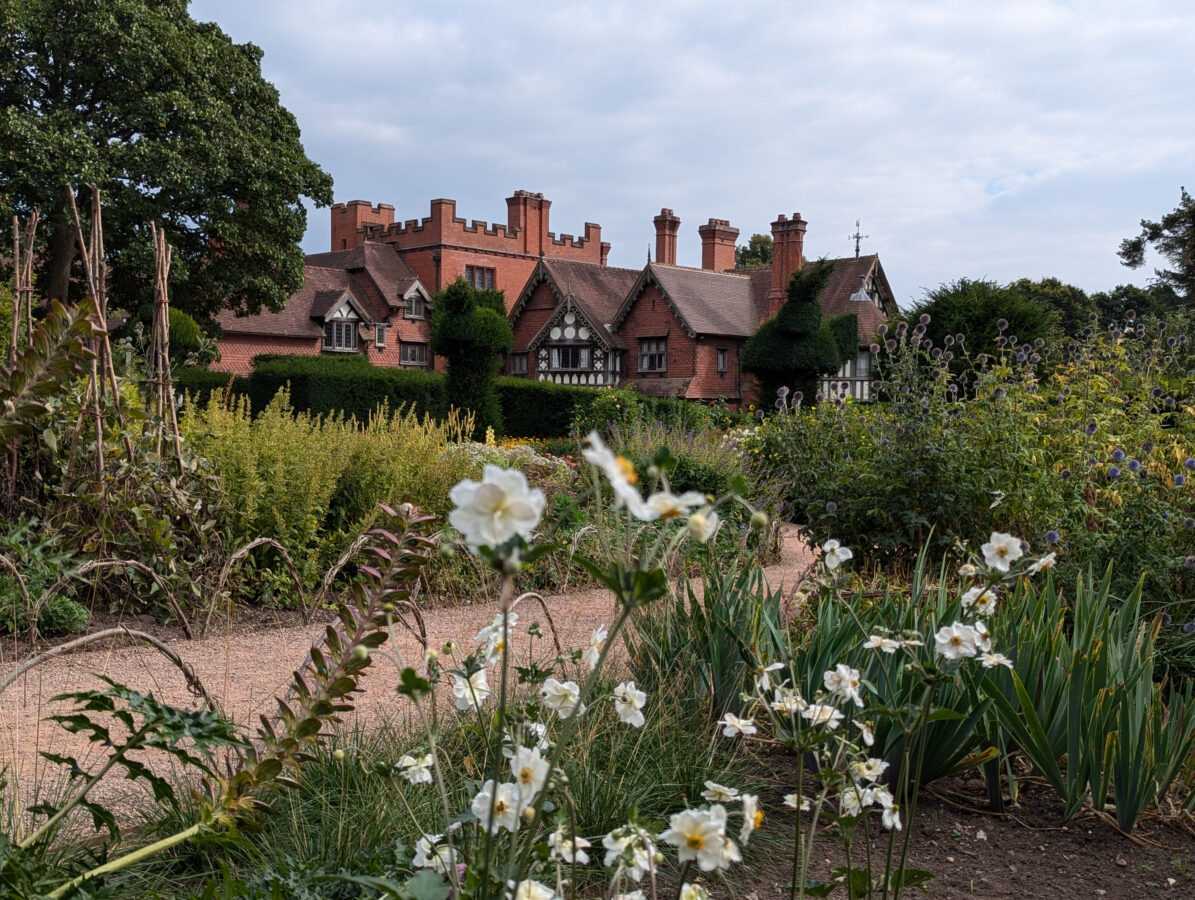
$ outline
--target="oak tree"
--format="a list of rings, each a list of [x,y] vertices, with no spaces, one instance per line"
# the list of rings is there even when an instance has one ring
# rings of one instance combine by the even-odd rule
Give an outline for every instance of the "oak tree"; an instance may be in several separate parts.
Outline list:
[[[105,239],[112,272],[108,284],[113,301],[133,310],[151,294],[153,259],[150,222],[163,226],[173,247],[172,299],[202,322],[224,307],[252,312],[279,308],[302,283],[303,255],[298,243],[306,228],[305,198],[323,206],[331,203],[331,177],[305,155],[296,119],[280,105],[278,91],[262,77],[260,47],[234,43],[216,24],[193,21],[186,0],[0,0],[0,215],[25,214],[35,206],[42,210],[39,293],[46,298],[67,298],[77,252],[66,190],[72,185],[86,201],[84,185],[96,184],[104,200]]]

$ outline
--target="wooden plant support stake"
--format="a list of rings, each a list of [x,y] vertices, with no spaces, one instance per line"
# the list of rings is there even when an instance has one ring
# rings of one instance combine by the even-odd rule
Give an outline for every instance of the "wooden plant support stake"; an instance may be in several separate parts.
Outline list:
[[[181,476],[183,468],[181,445],[175,399],[173,390],[169,346],[169,311],[168,280],[173,248],[167,243],[164,230],[151,224],[155,253],[155,278],[154,311],[148,372],[149,383],[154,386],[155,452],[161,457],[167,429],[174,448],[175,458]]]
[[[73,188],[68,185],[67,192],[76,230],[76,236],[81,252],[88,292],[95,302],[98,336],[94,340],[95,357],[92,361],[86,399],[78,420],[72,442],[71,461],[68,471],[72,469],[84,412],[89,402],[92,408],[96,434],[96,468],[97,486],[102,494],[104,487],[103,417],[101,401],[105,394],[110,394],[117,421],[122,431],[127,457],[130,463],[135,459],[131,437],[125,431],[118,384],[113,364],[107,325],[106,266],[103,242],[101,196],[97,185],[90,184],[92,207],[90,244],[84,237]]]
[[[23,330],[26,346],[32,333],[32,309],[33,301],[32,272],[34,239],[40,216],[39,210],[35,207],[24,227],[24,247],[21,242],[21,225],[17,216],[13,215],[13,255],[14,277],[11,330],[7,358],[8,367],[15,365]],[[10,505],[14,502],[19,461],[19,442],[14,440],[9,451],[7,478],[5,486],[5,500]]]

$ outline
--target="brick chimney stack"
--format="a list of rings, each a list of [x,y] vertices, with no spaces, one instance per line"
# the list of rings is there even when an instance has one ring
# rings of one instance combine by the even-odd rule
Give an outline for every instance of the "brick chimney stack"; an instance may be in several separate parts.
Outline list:
[[[768,317],[776,314],[787,298],[787,285],[793,274],[802,268],[803,252],[803,240],[808,224],[795,212],[790,220],[782,213],[771,226],[773,242],[772,283],[768,299]]]
[[[375,208],[369,201],[359,200],[352,200],[347,203],[335,203],[331,209],[331,251],[354,248],[364,242],[364,236],[357,231],[367,225],[390,226],[394,221],[394,206],[389,204],[378,204]]]
[[[707,225],[700,226],[698,230],[702,241],[702,268],[718,272],[735,268],[735,246],[740,229],[731,227],[728,220],[710,218]]]
[[[656,229],[656,262],[672,266],[676,266],[677,244],[677,238],[680,222],[679,217],[675,216],[672,209],[662,208],[660,214],[653,219]]]
[[[546,237],[549,230],[549,218],[551,201],[544,199],[543,193],[535,193],[524,190],[516,190],[512,197],[507,198],[508,214],[508,232],[518,232],[521,252],[534,255],[544,253],[546,248]]]

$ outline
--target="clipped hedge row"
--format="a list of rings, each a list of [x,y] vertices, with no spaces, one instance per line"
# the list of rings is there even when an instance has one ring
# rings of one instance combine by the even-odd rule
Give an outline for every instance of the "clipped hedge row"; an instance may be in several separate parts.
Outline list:
[[[599,397],[608,392],[603,389],[551,383],[513,377],[496,378],[496,387],[503,414],[506,434],[519,437],[550,438],[568,435],[576,418],[588,410]]]
[[[445,377],[442,373],[376,367],[360,356],[292,356],[271,354],[255,357],[252,375],[233,379],[232,391],[249,397],[254,415],[263,410],[283,387],[289,384],[292,409],[314,415],[343,413],[363,421],[384,402],[392,409],[413,409],[418,416],[428,414],[440,421],[448,411]],[[556,384],[514,377],[495,378],[506,434],[517,437],[555,438],[569,435],[576,424],[585,429],[643,417],[692,429],[727,426],[725,413],[716,414],[702,405],[681,400],[644,397],[629,389],[616,390]],[[184,369],[175,376],[176,388],[204,401],[211,392],[227,389],[231,375],[199,369]]]
[[[438,421],[446,416],[449,408],[443,375],[434,372],[376,367],[361,357],[355,356],[274,356],[255,362],[254,372],[249,376],[247,390],[254,413],[265,408],[282,387],[290,384],[291,404],[296,411],[322,415],[340,412],[364,421],[381,405],[388,404],[390,409],[413,408],[418,416],[428,414]]]

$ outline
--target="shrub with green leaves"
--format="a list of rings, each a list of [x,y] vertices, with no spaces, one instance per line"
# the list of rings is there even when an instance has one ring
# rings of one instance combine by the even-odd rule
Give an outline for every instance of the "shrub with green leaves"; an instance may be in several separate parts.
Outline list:
[[[1195,437],[1194,379],[1182,366],[1179,353],[1187,338],[1165,332],[1151,334],[1138,322],[1091,328],[1091,334],[1058,347],[1024,343],[1005,326],[995,347],[978,347],[951,334],[939,347],[926,337],[926,324],[901,325],[885,336],[873,392],[880,402],[865,404],[837,400],[814,409],[792,404],[768,418],[746,441],[759,491],[781,491],[787,502],[787,516],[804,525],[815,542],[834,537],[854,546],[876,548],[869,556],[907,567],[927,540],[940,551],[990,531],[1004,531],[1051,543],[1068,578],[1090,566],[1099,571],[1114,563],[1114,592],[1127,597],[1139,572],[1146,571],[1146,595],[1156,603],[1176,603],[1175,618],[1195,612],[1183,603],[1195,593]]]

